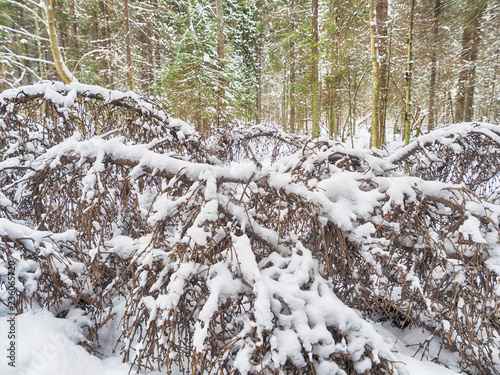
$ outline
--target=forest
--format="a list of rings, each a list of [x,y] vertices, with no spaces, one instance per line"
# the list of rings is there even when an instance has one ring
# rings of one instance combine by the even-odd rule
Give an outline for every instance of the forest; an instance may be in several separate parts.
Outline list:
[[[500,99],[497,76],[500,47],[500,3],[496,0],[287,0],[174,0],[0,0],[0,374],[19,375],[231,374],[238,375],[416,375],[500,375]]]

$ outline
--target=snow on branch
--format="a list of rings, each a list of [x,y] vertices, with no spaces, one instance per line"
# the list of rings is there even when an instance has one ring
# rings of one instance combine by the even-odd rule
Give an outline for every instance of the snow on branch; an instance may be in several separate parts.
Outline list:
[[[462,173],[463,180],[420,176],[419,162],[429,160],[431,169],[441,154],[473,155],[474,136],[488,141],[490,154],[498,151],[496,129],[481,125],[465,125],[429,135],[386,159],[368,151],[352,150],[325,139],[307,142],[269,128],[236,129],[204,142],[186,123],[170,119],[158,104],[133,95],[80,84],[46,83],[3,92],[0,98],[0,281],[6,276],[6,261],[16,261],[19,311],[31,304],[50,308],[55,315],[79,322],[92,349],[97,350],[106,322],[115,321],[120,328],[115,345],[126,361],[139,368],[179,369],[183,373],[251,374],[286,373],[343,374],[347,373],[406,374],[407,368],[399,353],[374,327],[387,321],[403,330],[409,326],[426,328],[445,352],[456,352],[461,368],[484,373],[499,373],[499,325],[496,317],[499,300],[500,248],[500,206],[465,187],[468,176],[481,172],[479,163],[472,174]],[[428,359],[446,363],[440,349]],[[420,152],[428,158],[412,158]]]
[[[484,196],[497,190],[500,182],[500,128],[495,125],[476,123],[463,123],[434,131],[421,137],[388,158],[402,168],[406,165],[411,166],[409,173],[428,180],[437,180],[461,184]]]

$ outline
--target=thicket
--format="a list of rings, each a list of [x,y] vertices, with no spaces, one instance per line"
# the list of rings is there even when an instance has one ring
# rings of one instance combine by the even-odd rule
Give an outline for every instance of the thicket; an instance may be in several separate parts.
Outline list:
[[[327,139],[304,140],[271,128],[225,129],[204,142],[187,124],[169,118],[156,103],[128,94],[77,84],[49,83],[5,91],[0,98],[0,281],[6,282],[7,262],[15,262],[18,313],[32,306],[44,306],[59,317],[76,321],[87,335],[86,349],[100,353],[100,337],[112,323],[119,329],[115,349],[136,368],[179,368],[185,373],[259,374],[270,373],[323,374],[347,373],[402,374],[406,372],[393,349],[373,328],[372,322],[390,321],[402,329],[419,325],[430,332],[429,340],[421,343],[421,353],[428,353],[432,337],[438,338],[442,348],[459,354],[459,366],[467,373],[499,374],[499,322],[498,318],[500,253],[499,241],[500,205],[497,190],[500,164],[500,130],[492,125],[464,124],[436,130],[395,153],[354,150]],[[444,362],[439,353],[431,360]]]

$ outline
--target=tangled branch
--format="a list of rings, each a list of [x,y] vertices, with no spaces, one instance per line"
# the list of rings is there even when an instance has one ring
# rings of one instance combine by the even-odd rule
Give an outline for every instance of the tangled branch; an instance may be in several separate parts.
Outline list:
[[[107,321],[119,322],[120,330],[116,344],[126,361],[140,368],[179,369],[185,373],[262,374],[274,373],[348,374],[405,374],[405,366],[394,349],[374,328],[373,322],[389,322],[401,328],[422,326],[438,339],[443,348],[459,355],[461,368],[486,373],[500,374],[497,355],[499,349],[498,296],[500,207],[482,194],[495,177],[497,165],[480,168],[485,158],[497,157],[498,144],[493,127],[482,125],[462,126],[458,135],[436,133],[433,141],[423,139],[385,159],[369,152],[348,149],[329,140],[302,141],[273,130],[259,128],[225,133],[205,144],[190,128],[170,120],[156,104],[128,95],[82,85],[49,84],[4,93],[0,100],[0,180],[5,182],[0,189],[0,278],[4,278],[7,261],[15,260],[19,311],[33,304],[47,307],[60,317],[76,320],[85,331],[90,347],[98,349],[100,332]],[[461,160],[448,176],[440,165],[451,160]],[[487,156],[477,145],[479,138],[490,151]],[[264,149],[272,163],[256,158]],[[431,360],[445,363],[438,352]]]

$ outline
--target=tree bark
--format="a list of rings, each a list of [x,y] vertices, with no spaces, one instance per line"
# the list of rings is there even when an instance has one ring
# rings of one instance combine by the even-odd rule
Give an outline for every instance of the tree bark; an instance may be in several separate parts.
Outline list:
[[[49,38],[52,53],[56,69],[58,73],[65,83],[69,83],[76,80],[72,73],[70,71],[65,64],[61,54],[59,50],[59,46],[57,36],[53,11],[53,5],[52,0],[45,0],[45,7]]]
[[[75,10],[75,1],[71,0],[69,4],[70,24],[71,22],[70,31],[70,36],[72,47],[73,48],[75,53],[77,52],[79,47],[78,38],[78,32],[76,15]]]
[[[282,111],[281,117],[282,127],[285,132],[289,131],[288,130],[288,123],[287,102],[287,98],[288,96],[287,89],[286,68],[285,70],[285,77],[283,78],[283,82],[282,103],[281,107]]]
[[[492,108],[495,96],[495,85],[497,74],[497,67],[495,67],[494,72],[492,84],[490,100],[489,99],[489,104],[487,117],[487,121],[490,122],[491,118],[491,116]]]
[[[408,145],[410,141],[411,125],[411,90],[412,68],[413,63],[412,60],[412,50],[413,28],[413,19],[415,3],[415,0],[411,0],[410,5],[410,15],[408,37],[408,57],[407,61],[406,84],[406,95],[405,118],[405,144]]]
[[[290,91],[289,95],[290,107],[290,114],[289,112],[290,119],[290,131],[293,135],[296,131],[295,123],[296,117],[295,111],[296,113],[295,92],[296,79],[295,58],[295,44],[292,38],[291,43],[290,50]]]
[[[148,11],[139,13],[136,17],[142,26],[138,31],[137,36],[137,40],[141,48],[142,65],[139,72],[141,80],[140,85],[143,93],[149,95],[152,93],[152,87],[154,78],[153,67],[153,51],[152,49],[153,43],[152,39],[151,6],[147,1],[141,6]]]
[[[110,88],[114,89],[114,79],[112,63],[111,55],[112,51],[112,44],[111,40],[112,38],[112,34],[110,25],[110,21],[109,4],[104,4],[105,25],[106,35],[106,48],[110,52],[106,54],[107,70],[107,78]]]
[[[319,41],[318,20],[318,0],[312,0],[312,70],[311,77],[312,99],[312,137],[316,138],[320,136],[319,116],[319,105],[318,82],[318,61],[319,57],[318,46]]]
[[[386,118],[389,86],[388,88],[389,62],[388,35],[388,24],[389,20],[388,13],[388,0],[377,0],[376,11],[376,22],[377,34],[378,50],[380,70],[380,92],[379,115],[379,141],[380,145],[385,143]]]
[[[380,84],[380,70],[377,46],[377,37],[375,13],[375,0],[369,0],[369,10],[370,32],[370,46],[372,65],[372,100],[371,104],[372,108],[371,131],[371,147],[380,148],[379,115]]]
[[[262,123],[262,74],[264,59],[264,36],[263,32],[260,32],[257,42],[255,46],[255,54],[257,62],[256,87],[255,107],[256,113],[255,119],[257,124]],[[262,10],[263,0],[256,0],[256,7],[260,10]],[[260,22],[264,25],[263,15]]]
[[[40,33],[38,17],[35,17],[35,27],[37,39],[37,47],[38,55],[39,63],[38,61],[39,74],[40,78],[44,79],[44,66],[43,61],[42,46],[39,36],[40,38]]]
[[[295,41],[293,35],[289,40],[290,45],[289,46],[290,71],[289,78],[290,85],[289,94],[290,109],[289,112],[289,130],[293,135],[296,131],[295,120],[296,115],[295,113],[296,109],[295,96],[296,75],[295,58]],[[294,0],[292,0],[290,5],[291,13],[291,31],[293,32],[295,29],[295,4]]]
[[[430,73],[429,96],[429,106],[428,110],[429,114],[428,119],[428,131],[431,131],[436,125],[436,107],[435,103],[436,93],[437,71],[437,53],[439,41],[439,24],[441,11],[442,7],[441,0],[435,0],[433,5],[432,12],[432,33],[430,51],[430,57],[431,69]]]
[[[134,90],[133,73],[132,69],[131,48],[131,41],[130,18],[130,10],[128,0],[125,0],[124,3],[125,28],[125,32],[126,54],[126,65],[127,63],[126,69],[127,83],[129,90]]]
[[[455,114],[455,120],[459,122],[472,120],[473,112],[473,100],[475,85],[475,78],[476,64],[480,40],[479,36],[480,24],[480,20],[483,12],[486,7],[487,1],[467,0],[466,5],[467,9],[464,20],[465,25],[462,37],[462,45],[461,60],[462,66],[459,74]]]
[[[222,111],[223,104],[224,98],[224,84],[225,86],[224,77],[224,46],[223,12],[221,0],[215,0],[216,5],[217,35],[217,52],[219,69],[219,73],[217,93],[217,126],[221,125],[220,124],[220,115]]]

